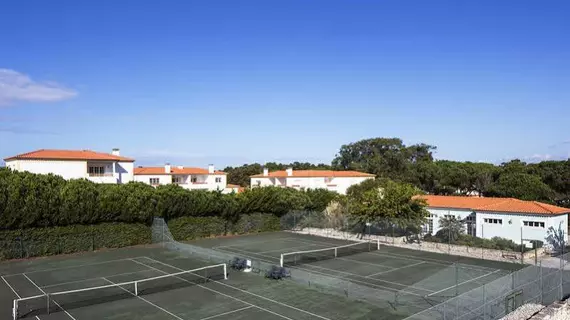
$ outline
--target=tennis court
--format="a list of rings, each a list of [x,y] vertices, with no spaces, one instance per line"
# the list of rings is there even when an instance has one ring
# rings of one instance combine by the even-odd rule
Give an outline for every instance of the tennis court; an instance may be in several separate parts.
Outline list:
[[[261,260],[275,264],[282,264],[294,271],[296,269],[308,271],[312,274],[327,276],[346,280],[352,283],[394,293],[395,297],[387,295],[388,300],[406,296],[426,303],[426,307],[446,300],[456,295],[472,290],[520,268],[518,264],[506,263],[444,255],[381,245],[377,247],[375,242],[359,244],[350,241],[284,232],[280,232],[224,239],[212,239],[193,242],[194,244],[211,247],[217,250],[256,260]],[[417,312],[412,306],[408,313]]]
[[[197,259],[189,258],[159,247],[136,247],[114,250],[2,263],[0,267],[2,278],[0,285],[0,302],[2,306],[0,319],[13,319],[13,300],[17,298],[18,319],[77,319],[221,319],[305,319],[309,320],[355,319],[378,318],[369,316],[378,313],[375,307],[362,303],[357,303],[332,295],[323,294],[289,282],[268,280],[257,275],[227,270],[229,274],[227,280],[224,265],[216,265]]]

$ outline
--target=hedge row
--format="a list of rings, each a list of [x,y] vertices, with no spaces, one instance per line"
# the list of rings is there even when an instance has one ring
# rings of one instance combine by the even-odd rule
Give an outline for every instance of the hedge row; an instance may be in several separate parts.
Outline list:
[[[327,204],[337,195],[333,192],[325,190],[300,191],[289,188],[266,187],[253,189],[237,194],[226,194],[201,190],[188,190],[176,185],[166,185],[155,188],[143,183],[131,183],[120,185],[98,184],[85,180],[65,180],[59,176],[36,174],[12,171],[6,168],[0,168],[0,228],[11,229],[20,229],[34,227],[43,227],[64,226],[80,224],[96,224],[107,222],[141,223],[150,225],[154,216],[161,216],[168,220],[180,217],[218,217],[229,223],[235,223],[240,220],[240,215],[262,212],[281,216],[292,210],[324,210]]]
[[[527,248],[526,246],[518,244],[513,241],[509,239],[498,237],[494,237],[490,239],[480,238],[465,234],[459,235],[457,240],[450,242],[450,244],[489,249],[520,252],[522,251],[525,252],[532,250],[535,248],[541,248],[544,243],[538,240],[533,240],[533,248]],[[431,242],[444,243],[449,243],[441,237],[430,235],[429,234],[424,237],[425,241]]]
[[[116,248],[135,245],[151,243],[151,235],[150,228],[143,224],[109,223],[103,223],[101,224],[88,226],[82,225],[77,225],[62,227],[32,228],[21,230],[12,230],[0,231],[0,259],[10,259],[23,258],[90,251],[105,248]]]
[[[276,216],[272,214],[258,214],[242,215],[237,223],[227,223],[222,219],[218,217],[184,217],[173,219],[168,222],[169,229],[175,239],[181,241],[232,234],[245,234],[280,230],[280,219]]]

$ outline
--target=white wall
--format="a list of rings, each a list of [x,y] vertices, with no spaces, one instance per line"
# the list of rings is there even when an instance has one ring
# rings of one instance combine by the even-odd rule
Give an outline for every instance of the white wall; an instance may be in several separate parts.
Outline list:
[[[87,178],[87,161],[72,161],[50,160],[11,160],[6,162],[7,167],[19,171],[26,171],[39,174],[48,174],[50,173],[61,176],[65,179],[72,179]]]
[[[318,177],[288,177],[284,178],[266,177],[262,177],[260,178],[251,178],[251,186],[254,187],[261,186],[259,187],[270,186],[283,186],[292,187],[298,189],[325,189],[343,194],[346,194],[346,191],[351,185],[358,184],[372,177],[336,177],[332,178]]]
[[[191,190],[208,190],[212,191],[219,190],[225,190],[227,185],[227,175],[175,175],[185,177],[185,183],[179,185],[183,188]],[[172,183],[172,175],[149,175],[145,174],[143,175],[135,175],[134,177],[135,181],[150,184],[150,178],[159,178],[159,185],[163,185]],[[216,178],[220,178],[222,180],[220,182],[216,182]],[[193,178],[196,178],[196,183],[191,182]]]
[[[134,181],[138,182],[142,182],[150,185],[150,179],[153,178],[158,178],[159,180],[159,185],[163,185],[172,183],[172,179],[171,175],[165,175],[167,174],[159,175],[148,175],[144,174],[146,175],[134,175]]]
[[[523,239],[539,240],[544,242],[548,228],[553,226],[556,230],[561,222],[564,231],[566,232],[568,221],[568,215],[546,215],[515,213],[493,212],[476,212],[476,237],[489,239],[495,237],[500,237],[509,239],[517,243],[521,243],[521,227]],[[436,217],[433,218],[434,228],[433,235],[439,231],[439,219],[447,215],[452,215],[456,217],[460,220],[463,220],[473,212],[472,210],[428,208],[428,211]],[[544,222],[544,228],[540,227],[525,226],[523,221]],[[501,224],[497,223],[485,222],[485,219],[493,219],[502,220]],[[566,233],[566,242],[568,237]]]
[[[133,181],[134,181],[134,162],[119,162],[115,164],[116,168],[115,170],[116,170],[115,174],[119,183],[127,183]]]
[[[84,178],[97,183],[125,183],[133,181],[134,164],[131,162],[120,162],[113,164],[113,162],[107,161],[68,160],[18,160],[10,160],[6,162],[7,167],[19,171],[26,171],[38,174],[47,174],[51,173],[62,177],[67,180],[72,179],[79,179]],[[91,165],[104,167],[109,176],[89,176],[87,168]]]

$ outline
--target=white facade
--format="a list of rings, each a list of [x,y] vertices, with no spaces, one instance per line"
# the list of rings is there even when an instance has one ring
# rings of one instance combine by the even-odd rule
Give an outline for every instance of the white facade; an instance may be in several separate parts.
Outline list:
[[[537,214],[510,212],[497,212],[449,208],[435,208],[427,207],[430,214],[428,222],[424,227],[424,233],[436,234],[441,229],[439,226],[439,220],[444,217],[449,215],[455,217],[459,220],[465,221],[465,232],[473,236],[489,239],[496,237],[506,238],[520,244],[522,239],[523,243],[527,243],[531,240],[536,240],[545,241],[547,230],[551,227],[557,229],[561,227],[564,232],[566,241],[568,241],[567,229],[568,223],[568,214]]]
[[[133,162],[114,161],[104,160],[62,160],[40,159],[14,159],[12,160],[6,160],[6,166],[12,170],[21,171],[25,171],[38,174],[50,174],[58,175],[66,179],[86,179],[98,183],[125,183],[133,181],[133,173],[134,167]]]
[[[358,172],[337,172],[333,171],[303,170],[295,171],[290,168],[282,172],[269,173],[266,169],[261,175],[255,175],[250,178],[250,184],[252,188],[269,186],[284,187],[288,187],[298,189],[325,189],[337,192],[341,194],[346,194],[347,189],[351,186],[362,182],[368,179],[374,179],[373,175],[366,174]]]
[[[140,167],[135,169],[134,181],[141,182],[155,186],[170,184],[176,184],[188,190],[197,190],[220,191],[224,193],[229,193],[233,192],[235,188],[227,188],[227,177],[225,173],[215,171],[211,164],[208,169],[192,168],[187,168],[180,166],[171,166],[168,164],[163,167]]]

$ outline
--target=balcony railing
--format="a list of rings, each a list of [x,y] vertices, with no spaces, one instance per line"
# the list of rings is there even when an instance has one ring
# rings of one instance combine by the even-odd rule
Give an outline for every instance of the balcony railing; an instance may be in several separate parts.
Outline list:
[[[113,173],[112,172],[108,172],[106,173],[88,173],[88,176],[91,177],[113,177]]]

